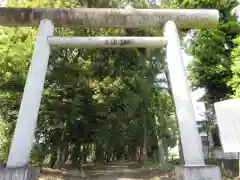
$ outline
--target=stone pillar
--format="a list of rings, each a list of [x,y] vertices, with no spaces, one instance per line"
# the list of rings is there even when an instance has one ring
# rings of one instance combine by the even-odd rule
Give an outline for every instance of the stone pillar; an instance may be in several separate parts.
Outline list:
[[[189,86],[182,56],[180,41],[176,25],[173,21],[169,21],[165,24],[164,31],[164,36],[168,38],[168,43],[167,47],[166,52],[167,61],[169,70],[170,80],[172,88],[172,92],[175,104],[178,121],[180,130],[180,134],[182,143],[183,155],[184,153],[185,166],[181,166],[176,168],[176,180],[221,180],[221,175],[220,168],[216,166],[206,166],[204,160],[202,145],[198,129],[191,97],[190,90]]]
[[[176,24],[172,21],[168,21],[164,27],[164,35],[168,40],[166,51],[166,60],[168,65],[169,71],[170,81],[172,88],[172,92],[176,109],[177,116],[179,125],[183,151],[185,163],[187,165],[204,165],[204,156],[202,150],[202,145],[200,136],[198,131],[196,119],[191,97],[190,90],[188,82],[184,64],[182,56],[180,41]]]
[[[1,169],[0,172],[0,180],[38,180],[38,178],[40,174],[41,173],[35,170],[37,169],[31,168],[8,168],[6,169]]]
[[[44,84],[48,63],[50,52],[50,46],[47,41],[47,37],[53,35],[54,31],[54,27],[53,23],[49,20],[43,18],[40,23],[35,46],[32,58],[31,63],[26,82],[22,99],[19,113],[13,138],[8,158],[7,167],[8,168],[23,167],[27,165],[29,161],[29,158],[33,143],[34,139],[34,134],[36,127],[37,120]]]
[[[178,167],[175,169],[176,173],[176,179],[179,180],[222,180],[220,169],[219,167],[215,166],[181,166],[183,167]]]

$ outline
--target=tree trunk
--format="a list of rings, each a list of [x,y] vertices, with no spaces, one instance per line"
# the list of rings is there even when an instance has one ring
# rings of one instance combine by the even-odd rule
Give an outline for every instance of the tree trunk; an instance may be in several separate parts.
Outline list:
[[[83,164],[86,164],[87,160],[88,152],[89,154],[89,150],[88,147],[89,149],[88,145],[84,144],[83,145],[82,156],[82,160]]]
[[[132,149],[132,153],[131,153],[133,158],[132,158],[135,163],[137,160],[137,153],[136,155],[137,150],[137,146],[133,146]]]
[[[139,146],[137,146],[136,151],[136,162],[140,162],[141,160],[141,147]]]
[[[96,162],[104,163],[104,149],[100,143],[96,143],[96,153],[95,158],[96,156]]]
[[[75,143],[77,144],[72,148],[71,159],[71,164],[73,168],[75,168],[79,166],[79,159],[80,145],[79,143]]]
[[[143,130],[143,151],[142,149],[143,157],[143,164],[145,168],[148,164],[147,147],[148,149],[147,142],[147,136],[148,138],[147,130],[146,117],[144,117]]]
[[[139,159],[139,163],[142,163],[143,159],[143,143],[141,141],[140,148],[140,152]]]
[[[162,141],[158,135],[157,134],[157,139],[158,149],[158,153],[159,161],[162,167],[166,166],[165,165],[164,151]]]
[[[57,152],[55,151],[54,150],[51,154],[49,165],[50,165],[50,168],[53,168],[55,163],[57,159]]]
[[[57,154],[57,159],[53,167],[54,169],[58,169],[64,164],[65,160],[65,148],[63,149],[59,148]]]

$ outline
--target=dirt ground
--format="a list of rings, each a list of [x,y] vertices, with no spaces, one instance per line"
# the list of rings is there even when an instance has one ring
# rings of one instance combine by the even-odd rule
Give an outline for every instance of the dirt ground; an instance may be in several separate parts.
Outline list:
[[[41,180],[63,180],[63,177],[59,176],[57,176],[51,175],[53,176],[47,175],[43,175],[38,179]]]
[[[46,168],[41,169],[41,173],[40,180],[94,180],[159,180],[166,175],[165,173],[158,169],[143,169],[138,166],[138,165],[131,163],[116,163],[114,164],[104,165],[88,168],[81,170],[64,169],[58,170]],[[165,180],[167,179],[162,178]]]
[[[38,179],[40,180],[65,180],[64,177],[56,176],[43,176]],[[125,178],[118,178],[115,180],[146,180],[144,179],[139,179]],[[154,177],[150,179],[148,180],[162,180],[158,177]],[[108,179],[104,178],[102,179],[105,180],[114,180],[111,178],[106,178]],[[77,180],[77,178],[73,178],[76,179]]]

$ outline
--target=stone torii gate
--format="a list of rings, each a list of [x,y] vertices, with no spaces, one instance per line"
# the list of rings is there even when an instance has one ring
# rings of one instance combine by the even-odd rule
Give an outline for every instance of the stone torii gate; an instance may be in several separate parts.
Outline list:
[[[83,8],[69,9],[65,8],[61,9],[33,8],[0,8],[0,25],[9,26],[38,26],[39,28],[30,67],[28,74],[18,117],[15,131],[10,150],[7,164],[7,168],[20,168],[27,165],[32,147],[38,114],[51,47],[52,46],[91,48],[107,47],[116,48],[153,47],[158,48],[166,45],[166,60],[168,64],[172,89],[180,131],[185,162],[185,166],[177,168],[177,176],[179,180],[187,179],[192,180],[204,179],[221,180],[220,168],[205,166],[201,140],[199,135],[188,83],[186,72],[184,67],[179,37],[178,32],[178,28],[190,28],[195,29],[204,28],[215,28],[219,19],[219,12],[216,10],[192,9],[121,9]],[[108,27],[135,28],[163,28],[163,37],[58,37],[54,36],[54,27],[77,27],[100,28]]]

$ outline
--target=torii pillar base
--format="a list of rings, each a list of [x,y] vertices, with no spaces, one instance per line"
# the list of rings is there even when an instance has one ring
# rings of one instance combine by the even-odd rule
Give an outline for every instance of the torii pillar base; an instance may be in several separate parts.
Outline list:
[[[32,168],[25,167],[21,168],[8,168],[0,169],[0,180],[16,180],[14,179],[19,180],[38,180],[39,176],[39,174],[35,168]]]
[[[176,180],[222,180],[220,168],[217,166],[211,166],[205,165],[207,166],[180,166],[175,169],[176,175]]]

